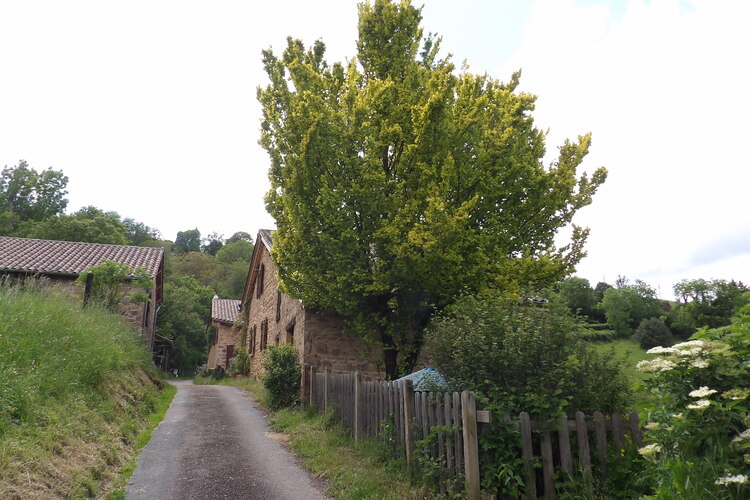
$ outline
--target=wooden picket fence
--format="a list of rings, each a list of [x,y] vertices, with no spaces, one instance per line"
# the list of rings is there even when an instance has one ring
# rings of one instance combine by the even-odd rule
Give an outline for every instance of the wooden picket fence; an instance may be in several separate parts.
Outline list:
[[[439,482],[441,489],[453,478],[464,477],[468,499],[480,499],[478,430],[493,419],[488,411],[477,410],[473,392],[419,392],[413,390],[411,381],[399,382],[364,382],[358,373],[332,374],[329,370],[317,374],[315,367],[305,366],[305,400],[322,412],[332,411],[339,422],[351,431],[357,441],[366,436],[389,442],[396,449],[404,450],[408,467],[413,468],[417,446],[426,457],[440,461],[443,467]],[[529,499],[555,499],[554,474],[556,469],[590,476],[597,470],[599,480],[607,481],[608,433],[617,449],[624,449],[627,434],[636,446],[641,446],[643,433],[637,414],[633,412],[626,423],[619,414],[613,414],[611,419],[605,419],[601,413],[595,413],[592,421],[587,421],[583,413],[577,412],[575,420],[563,420],[552,424],[531,419],[528,413],[522,411],[514,425],[521,433],[520,452],[526,468],[526,494]],[[513,420],[511,416],[503,415],[504,420]],[[542,468],[533,467],[540,461]],[[592,468],[592,457],[597,466]],[[592,446],[597,452],[592,455]]]

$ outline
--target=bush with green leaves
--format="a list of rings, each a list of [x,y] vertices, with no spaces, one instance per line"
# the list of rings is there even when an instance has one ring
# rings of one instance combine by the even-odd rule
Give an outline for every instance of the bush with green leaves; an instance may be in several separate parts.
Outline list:
[[[487,292],[477,296],[464,296],[433,320],[428,330],[426,349],[436,366],[454,390],[473,390],[480,408],[489,410],[495,415],[529,413],[535,418],[548,418],[552,421],[580,410],[589,415],[596,411],[609,413],[627,408],[632,403],[629,385],[612,354],[601,355],[590,349],[579,337],[577,321],[562,307],[542,308],[526,307],[495,292]],[[520,458],[520,438],[512,423],[496,417],[488,430],[480,435],[482,487],[510,498],[523,496],[523,465]]]
[[[750,498],[750,306],[744,306],[730,326],[712,330],[702,329],[688,341],[669,347],[655,347],[648,351],[661,357],[637,363],[639,369],[649,374],[645,382],[646,389],[653,395],[645,409],[648,444],[639,450],[649,461],[649,473],[656,485],[654,498],[663,499]]]
[[[673,337],[671,331],[661,319],[657,318],[643,319],[633,335],[634,339],[639,342],[641,348],[648,349],[659,346],[667,347],[673,345]]]
[[[110,311],[119,312],[127,292],[126,284],[131,284],[139,290],[131,294],[128,300],[133,303],[142,303],[150,301],[146,291],[156,286],[145,268],[139,267],[132,269],[128,265],[110,260],[105,260],[99,264],[88,268],[81,273],[76,281],[79,285],[85,285],[89,274],[92,274],[91,300]]]
[[[301,370],[296,349],[290,344],[282,344],[281,346],[270,346],[262,362],[265,371],[262,378],[263,383],[268,392],[268,400],[270,408],[275,410],[293,405],[299,402],[301,377]]]
[[[230,376],[234,376],[238,375],[247,374],[250,370],[250,358],[246,349],[240,347],[236,352],[234,357],[229,361],[229,367],[227,371]]]

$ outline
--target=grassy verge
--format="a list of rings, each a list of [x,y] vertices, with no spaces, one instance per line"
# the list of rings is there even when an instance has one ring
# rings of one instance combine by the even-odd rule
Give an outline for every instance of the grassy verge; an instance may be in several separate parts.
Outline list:
[[[166,384],[156,405],[153,413],[148,416],[146,428],[137,436],[134,443],[132,456],[125,465],[120,468],[119,474],[119,478],[116,482],[111,493],[107,496],[107,500],[121,500],[125,498],[125,490],[127,481],[132,475],[137,465],[136,459],[139,451],[150,441],[152,432],[163,419],[177,391],[176,387],[172,385]]]
[[[120,317],[92,308],[82,310],[78,304],[43,287],[33,290],[2,285],[0,289],[0,498],[17,499],[102,497],[114,486],[119,468],[129,460],[148,417],[159,406],[162,396],[162,384],[139,337]]]
[[[294,408],[269,413],[269,421],[272,428],[303,461],[307,469],[316,477],[325,481],[329,487],[326,494],[338,499],[373,499],[391,500],[428,498],[432,496],[427,489],[411,483],[406,472],[405,460],[394,460],[386,445],[376,440],[365,440],[357,442],[328,416],[319,414],[311,408]],[[252,393],[262,405],[267,400],[267,393],[261,383],[251,378],[225,379],[218,381],[197,377],[193,383],[216,383],[238,386]]]

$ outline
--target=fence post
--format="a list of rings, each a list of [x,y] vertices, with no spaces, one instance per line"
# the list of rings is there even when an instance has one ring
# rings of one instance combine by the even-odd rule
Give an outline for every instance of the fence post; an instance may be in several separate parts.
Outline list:
[[[414,462],[414,450],[415,448],[413,432],[413,426],[415,414],[415,404],[413,386],[413,381],[408,379],[403,381],[403,397],[404,419],[404,438],[406,453],[407,468],[412,474]]]
[[[480,484],[477,429],[476,412],[476,402],[473,392],[467,391],[463,391],[461,395],[462,415],[465,473],[467,488],[467,495],[470,500],[480,500]]]
[[[329,409],[329,392],[331,388],[331,371],[330,367],[326,367],[324,375],[324,382],[323,413],[327,413]]]
[[[532,499],[537,499],[536,482],[536,475],[533,466],[533,451],[531,423],[529,414],[523,410],[519,415],[519,423],[522,445],[522,457],[525,471],[526,493],[527,498]]]
[[[361,387],[361,375],[359,371],[356,371],[354,377],[354,435],[355,441],[359,441],[361,437],[362,428],[362,409],[361,394],[362,396]]]
[[[309,402],[311,406],[316,406],[315,397],[315,387],[316,369],[314,365],[310,365],[310,374],[309,397]]]

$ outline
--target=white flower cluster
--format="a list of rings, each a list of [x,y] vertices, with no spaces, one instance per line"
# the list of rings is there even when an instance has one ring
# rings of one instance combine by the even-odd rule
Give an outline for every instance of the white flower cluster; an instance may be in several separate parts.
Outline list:
[[[677,352],[677,349],[676,349],[672,347],[667,347],[657,346],[647,350],[648,355],[649,354],[672,354]]]
[[[685,342],[679,343],[674,345],[673,348],[678,349],[692,348],[697,347],[701,348],[705,346],[705,342],[701,340],[691,340]]]
[[[647,372],[660,371],[667,371],[672,369],[676,366],[674,362],[661,358],[655,358],[652,360],[643,360],[638,362],[636,366],[638,370]]]
[[[720,485],[739,484],[743,484],[748,482],[748,476],[743,474],[739,474],[733,475],[729,475],[725,476],[716,480],[714,484]]]
[[[654,443],[641,447],[638,451],[640,454],[647,457],[652,456],[661,451],[661,445]]]
[[[710,390],[707,386],[703,386],[698,389],[694,390],[689,393],[689,396],[696,398],[704,398],[709,396],[718,392],[718,391],[711,389]]]
[[[702,410],[706,408],[711,405],[709,404],[712,403],[708,400],[702,399],[697,401],[694,403],[686,405],[688,409]]]

